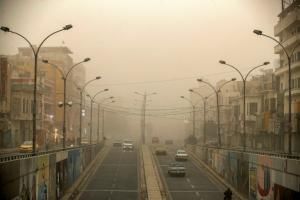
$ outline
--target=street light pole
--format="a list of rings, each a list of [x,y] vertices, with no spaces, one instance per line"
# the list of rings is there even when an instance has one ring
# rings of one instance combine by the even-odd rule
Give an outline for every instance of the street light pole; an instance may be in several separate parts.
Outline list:
[[[193,128],[192,135],[194,139],[195,137],[195,106],[191,100],[183,96],[180,96],[180,98],[184,99],[190,103],[192,107],[193,117],[192,115],[193,119]]]
[[[70,68],[65,74],[64,71],[56,65],[52,63],[51,63],[47,60],[42,60],[43,63],[51,65],[54,67],[61,73],[63,81],[63,94],[64,92],[63,101],[63,149],[65,149],[66,145],[66,107],[67,103],[66,102],[67,84],[67,79],[71,71],[77,66],[78,66],[83,63],[86,62],[90,61],[90,58],[85,58],[84,60],[73,65]]]
[[[265,62],[262,64],[254,67],[250,70],[249,70],[245,76],[243,76],[240,70],[239,70],[234,66],[230,64],[226,63],[226,61],[222,60],[220,60],[219,63],[225,65],[226,65],[232,68],[238,72],[241,77],[241,78],[243,82],[243,151],[247,150],[246,149],[246,84],[247,78],[250,74],[253,71],[258,68],[269,64],[269,62]]]
[[[93,124],[92,126],[93,122],[93,103],[96,96],[100,94],[109,90],[110,89],[106,89],[102,90],[98,92],[92,97],[90,95],[86,95],[90,98],[91,102],[90,111],[90,144],[92,144],[92,136]]]
[[[292,102],[291,87],[291,56],[292,56],[294,51],[300,44],[300,43],[297,43],[292,50],[290,54],[288,54],[287,50],[281,42],[270,36],[265,34],[260,30],[255,29],[254,31],[253,29],[253,33],[257,34],[257,35],[266,37],[272,40],[278,44],[281,47],[285,54],[287,58],[288,62],[288,153],[291,154],[292,154],[292,147],[291,143],[292,137],[291,131],[292,133],[292,115],[291,106]]]
[[[39,52],[41,47],[47,39],[53,35],[62,31],[71,29],[73,27],[70,23],[69,25],[65,25],[63,28],[56,31],[50,34],[42,40],[37,49],[35,49],[30,41],[24,36],[16,32],[12,31],[7,27],[1,26],[1,28],[0,29],[5,32],[9,32],[17,35],[24,39],[29,45],[32,51],[33,51],[34,59],[34,80],[33,99],[32,118],[33,122],[32,126],[33,130],[33,140],[32,138],[33,146],[32,153],[35,154],[36,152],[36,118],[37,108],[36,110],[37,105],[36,100],[37,102],[37,80],[38,56]]]
[[[201,98],[203,102],[203,143],[205,146],[206,142],[206,107],[207,97],[208,99],[207,95],[206,97],[203,96],[199,93],[192,89],[189,89],[189,91],[194,93],[201,97]]]
[[[78,88],[80,92],[80,113],[79,128],[79,145],[81,145],[82,139],[82,108],[83,94],[84,90],[88,84],[92,83],[94,81],[101,79],[100,75],[99,77],[98,75],[97,77],[88,81],[84,84],[82,88]]]
[[[101,106],[105,101],[110,99],[114,99],[114,97],[112,96],[104,99],[99,103],[98,104],[98,137],[97,135],[98,139],[99,140],[100,130],[99,125],[100,110]],[[103,107],[102,112],[102,138],[104,141],[105,136],[104,138],[104,112],[105,112]],[[115,101],[113,100],[109,103],[114,103]],[[98,144],[99,142],[98,140]]]
[[[218,135],[218,146],[221,147],[221,143],[220,126],[220,113],[219,100],[219,96],[218,92],[219,93],[221,88],[228,83],[236,80],[237,79],[233,78],[232,79],[224,83],[217,89],[210,83],[205,81],[201,79],[197,79],[198,82],[202,82],[206,84],[210,87],[212,88],[216,95],[217,111],[217,125],[218,133],[217,131]]]

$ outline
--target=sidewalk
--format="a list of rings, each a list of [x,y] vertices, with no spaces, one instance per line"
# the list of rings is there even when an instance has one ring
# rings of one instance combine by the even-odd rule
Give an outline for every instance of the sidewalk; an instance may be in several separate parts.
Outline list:
[[[148,147],[149,146],[143,145],[142,147],[142,151],[144,166],[144,170],[145,174],[146,184],[148,196],[148,200],[162,200],[162,198],[160,190],[158,181],[159,177],[157,177],[155,171],[154,166],[155,164],[153,160],[152,155]]]

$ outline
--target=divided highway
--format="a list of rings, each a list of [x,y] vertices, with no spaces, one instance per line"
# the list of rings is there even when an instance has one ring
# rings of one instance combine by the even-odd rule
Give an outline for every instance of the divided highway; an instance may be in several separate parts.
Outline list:
[[[199,166],[194,164],[190,159],[187,161],[182,161],[186,168],[186,177],[173,177],[169,176],[167,170],[170,163],[176,161],[174,160],[176,149],[176,147],[172,146],[168,146],[167,155],[158,155],[160,156],[155,155],[157,159],[160,169],[161,176],[163,177],[164,181],[167,186],[168,194],[169,199],[174,200],[208,200],[215,199],[213,200],[223,199],[224,195],[223,196],[224,188],[220,184],[210,178],[205,171],[205,169]],[[153,149],[155,150],[155,146]]]
[[[89,179],[81,190],[79,195],[79,199],[86,200],[98,199],[109,200],[111,199],[116,200],[132,200],[139,199],[139,189],[138,160],[138,156],[137,149],[130,151],[123,151],[121,147],[112,147],[108,154],[106,156],[101,165],[97,168],[95,173],[91,175]]]

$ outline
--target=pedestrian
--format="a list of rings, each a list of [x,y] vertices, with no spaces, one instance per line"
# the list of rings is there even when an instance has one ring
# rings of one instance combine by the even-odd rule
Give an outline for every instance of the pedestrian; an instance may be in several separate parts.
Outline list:
[[[232,200],[232,192],[229,187],[224,193],[224,200]]]

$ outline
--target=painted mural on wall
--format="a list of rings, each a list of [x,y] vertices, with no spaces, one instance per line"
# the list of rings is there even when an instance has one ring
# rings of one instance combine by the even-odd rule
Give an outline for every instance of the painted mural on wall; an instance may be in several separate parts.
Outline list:
[[[15,199],[19,197],[20,174],[20,162],[19,160],[17,161],[2,163],[0,166],[0,198],[1,200],[4,199],[4,200],[9,199]]]
[[[0,163],[0,200],[37,200],[60,199],[68,188],[75,182],[83,171],[90,163],[94,157],[91,154],[96,147],[96,146],[67,151],[63,151],[51,154],[47,154],[42,156],[34,157],[2,163]]]
[[[229,161],[228,175],[228,179],[229,183],[235,187],[237,187],[237,173],[238,169],[237,154],[236,152],[228,152],[228,156],[227,158]]]
[[[38,167],[37,176],[37,194],[38,200],[47,200],[48,198],[49,180],[49,156],[47,155],[43,156],[41,156],[37,157],[37,169]]]
[[[23,200],[27,200],[29,199],[33,200],[37,199],[36,196],[36,176],[37,170],[36,165],[37,167],[36,158],[31,158],[33,159],[25,159],[20,161],[20,185],[19,187],[20,191],[19,198]]]
[[[202,152],[207,152],[208,165],[220,175],[224,177],[230,184],[246,197],[251,200],[274,200],[287,199],[296,200],[300,199],[300,190],[299,186],[300,180],[300,173],[299,171],[300,161],[287,162],[287,159],[262,155],[252,154],[243,154],[239,152],[233,152],[228,150],[224,150],[209,148],[206,151],[204,147],[200,147],[195,151],[200,158],[205,158]]]
[[[71,186],[77,179],[80,173],[80,151],[78,150],[73,150],[68,152],[68,186]]]
[[[254,200],[258,199],[256,198],[257,190],[257,172],[255,167],[249,167],[249,200]]]
[[[62,197],[67,187],[67,174],[68,164],[67,159],[61,159],[63,160],[58,160],[56,163],[56,198],[58,199]]]
[[[49,199],[55,199],[56,195],[56,154],[50,154],[49,157],[49,188],[48,192],[49,196]]]
[[[249,190],[249,158],[248,154],[238,153],[237,157],[238,167],[237,166],[238,171],[237,176],[237,187],[238,191],[244,194],[247,194]]]

